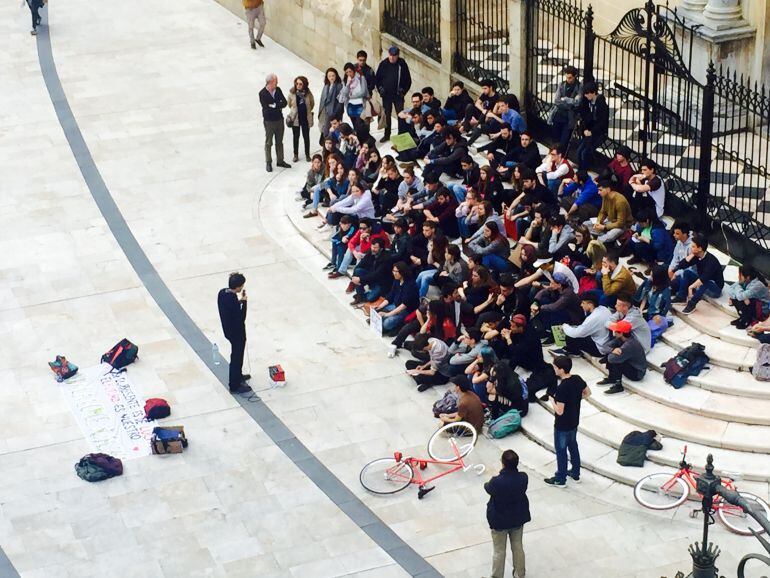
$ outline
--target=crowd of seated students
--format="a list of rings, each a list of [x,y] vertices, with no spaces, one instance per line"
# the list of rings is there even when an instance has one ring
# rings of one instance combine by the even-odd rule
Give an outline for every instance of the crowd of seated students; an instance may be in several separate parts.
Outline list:
[[[326,266],[330,280],[348,276],[353,307],[381,312],[384,333],[392,338],[391,355],[407,347],[415,357],[405,367],[420,391],[461,378],[496,413],[510,406],[526,414],[526,403],[554,391],[557,377],[541,347],[552,343],[559,326],[567,343],[554,354],[595,356],[607,367],[607,394],[622,392],[622,379],[639,380],[646,374],[646,354],[668,327],[672,304],[682,303],[682,313],[691,314],[704,296],[718,297],[725,287],[720,263],[708,250],[707,238],[680,221],[668,230],[663,222],[666,188],[655,163],[644,158],[634,170],[629,149],[620,145],[611,161],[592,177],[597,148],[606,138],[606,104],[593,83],[575,86],[574,69],[568,69],[561,91],[570,104],[556,111],[555,122],[573,126],[578,143],[560,142],[542,156],[518,110],[518,101],[512,95],[501,97],[492,82],[481,82],[482,93],[474,102],[460,82],[455,82],[443,106],[430,86],[412,94],[411,109],[399,113],[400,125],[413,137],[415,147],[381,155],[372,136],[362,143],[350,124],[332,118],[321,155],[314,156],[298,198],[309,208],[306,218],[319,217],[319,228],[330,228],[331,260]],[[741,267],[739,282],[729,288],[729,297],[739,316],[734,325],[764,338],[763,321],[770,311],[770,295],[765,280],[751,267]],[[579,169],[567,158],[568,146],[578,144]],[[620,256],[632,257],[626,265]]]

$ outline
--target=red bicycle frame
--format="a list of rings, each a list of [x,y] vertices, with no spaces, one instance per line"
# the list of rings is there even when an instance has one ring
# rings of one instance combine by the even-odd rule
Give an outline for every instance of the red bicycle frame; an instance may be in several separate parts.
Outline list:
[[[440,478],[460,470],[466,471],[474,466],[471,465],[467,466],[459,452],[454,440],[450,440],[456,458],[448,461],[410,457],[404,458],[401,452],[394,452],[394,459],[398,462],[386,471],[387,475],[393,479],[409,480],[409,482],[418,486],[418,499],[422,499],[424,495],[433,490],[435,486],[427,488],[426,485]],[[432,464],[446,466],[450,468],[433,476],[424,478],[420,471],[426,468],[428,464]],[[409,464],[414,472],[414,476],[406,476],[401,467],[402,464]]]

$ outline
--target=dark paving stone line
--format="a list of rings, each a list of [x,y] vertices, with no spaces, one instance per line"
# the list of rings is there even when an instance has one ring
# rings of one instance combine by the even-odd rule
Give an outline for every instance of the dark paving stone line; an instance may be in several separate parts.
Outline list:
[[[110,230],[145,287],[162,311],[203,362],[226,388],[228,382],[228,363],[223,359],[216,365],[211,355],[212,344],[176,299],[151,263],[130,229],[98,170],[67,100],[54,62],[48,26],[38,28],[37,43],[39,60],[42,74],[57,116],[85,182]],[[370,510],[327,468],[302,444],[285,424],[259,398],[252,402],[236,395],[237,401],[272,440],[313,483],[404,570],[414,576],[442,576],[434,568]],[[0,571],[7,559],[0,549]],[[19,573],[7,575],[16,578]]]

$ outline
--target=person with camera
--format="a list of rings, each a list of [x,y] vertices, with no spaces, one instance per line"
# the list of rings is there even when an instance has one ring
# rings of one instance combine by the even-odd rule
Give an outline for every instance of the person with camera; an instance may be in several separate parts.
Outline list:
[[[220,290],[217,300],[220,318],[225,336],[231,345],[231,352],[229,368],[229,391],[234,394],[241,394],[251,392],[251,387],[246,383],[252,376],[242,373],[246,340],[245,320],[247,312],[247,296],[244,288],[245,284],[245,276],[236,272],[229,275],[228,287]]]

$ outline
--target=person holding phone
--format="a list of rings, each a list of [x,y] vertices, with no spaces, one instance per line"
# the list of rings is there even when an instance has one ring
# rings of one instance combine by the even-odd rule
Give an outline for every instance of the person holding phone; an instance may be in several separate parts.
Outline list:
[[[245,320],[247,312],[247,296],[244,288],[246,279],[244,275],[236,272],[229,276],[227,288],[221,289],[218,295],[218,308],[224,334],[231,345],[231,352],[229,368],[229,391],[234,394],[241,394],[251,392],[251,388],[246,382],[252,377],[248,374],[244,375],[242,371],[246,341],[246,335]]]

